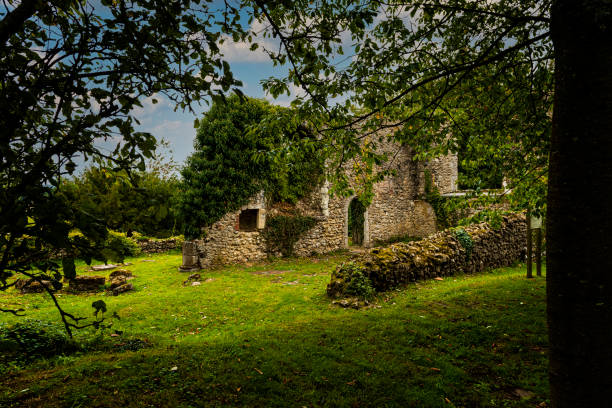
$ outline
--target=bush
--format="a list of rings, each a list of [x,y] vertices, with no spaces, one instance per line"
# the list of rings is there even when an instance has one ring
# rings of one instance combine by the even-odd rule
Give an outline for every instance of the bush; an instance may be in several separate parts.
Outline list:
[[[311,229],[316,223],[316,219],[298,214],[293,215],[280,215],[267,217],[266,226],[262,232],[263,237],[266,241],[269,252],[273,252],[280,251],[283,256],[287,257],[293,255],[295,243],[298,241],[302,234]]]
[[[374,296],[375,292],[369,279],[366,272],[355,264],[352,262],[346,270],[348,273],[349,277],[345,292],[348,296],[355,296],[364,299],[370,299]]]
[[[455,236],[466,252],[466,261],[470,260],[471,255],[474,245],[474,243],[469,233],[462,228],[458,228],[455,232]]]
[[[479,211],[473,215],[469,217],[464,218],[458,222],[459,225],[464,226],[485,222],[489,224],[493,229],[499,229],[502,224],[504,216],[511,214],[511,211],[502,211],[494,209],[485,209]]]
[[[35,358],[48,357],[74,351],[77,349],[76,344],[66,335],[65,331],[58,327],[49,323],[37,320],[26,320],[10,326],[5,324],[0,324],[0,355],[7,360],[13,359],[23,361],[29,361]]]
[[[108,236],[103,249],[102,252],[107,258],[121,263],[126,257],[139,255],[141,251],[136,241],[127,237],[126,234],[114,231],[108,231]]]

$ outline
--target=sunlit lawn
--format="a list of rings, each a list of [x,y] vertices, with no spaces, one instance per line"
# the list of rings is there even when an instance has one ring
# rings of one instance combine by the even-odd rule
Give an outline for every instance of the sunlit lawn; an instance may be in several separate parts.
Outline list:
[[[107,316],[115,312],[121,317],[97,339],[92,331],[80,331],[76,338],[87,347],[87,351],[37,361],[24,367],[4,368],[0,388],[0,406],[81,407],[181,406],[222,406],[471,407],[544,407],[548,392],[544,278],[526,280],[524,266],[473,276],[464,276],[414,284],[378,297],[375,307],[361,310],[343,309],[333,305],[324,294],[331,270],[343,259],[341,255],[204,271],[200,286],[182,286],[188,274],[178,272],[180,253],[131,259],[135,290],[115,297],[100,293],[88,295],[59,295],[63,305],[74,314],[92,315],[91,302],[101,298],[108,304]],[[24,305],[29,318],[56,322],[59,316],[48,298],[42,294],[20,295],[13,290],[0,294],[0,305]],[[136,351],[124,351],[139,339],[151,345]],[[1,314],[2,321],[12,323],[23,319]],[[110,337],[117,329],[122,335]]]

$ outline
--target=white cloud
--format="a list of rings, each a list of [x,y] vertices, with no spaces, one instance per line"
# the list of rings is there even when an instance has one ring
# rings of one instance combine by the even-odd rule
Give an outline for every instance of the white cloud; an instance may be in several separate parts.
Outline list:
[[[160,110],[162,110],[169,106],[169,102],[165,96],[158,94],[154,94],[141,100],[142,107],[135,106],[132,110],[132,114],[133,114],[135,118],[142,122],[143,121],[149,120],[152,118],[153,114]],[[158,101],[154,104],[153,100]]]
[[[276,52],[279,46],[279,41],[270,37],[271,29],[262,22],[258,20],[254,20],[249,29],[254,38],[254,42],[258,43],[259,47],[253,51],[250,50],[251,45],[247,42],[237,42],[233,41],[232,37],[227,35],[223,36],[223,44],[220,45],[220,52],[224,55],[224,59],[231,63],[243,62],[258,63],[270,62],[270,59],[265,50]],[[269,36],[264,37],[264,33]]]
[[[188,155],[190,155],[193,151],[193,142],[196,134],[196,130],[193,126],[193,119],[188,115],[187,114],[183,120],[165,120],[151,128],[143,129],[154,135],[157,140],[164,139],[170,142],[170,145],[173,151],[173,157],[178,163],[182,163]]]
[[[294,99],[299,98],[304,98],[307,94],[305,90],[300,86],[290,83],[288,86],[290,93],[288,97],[285,93],[277,98],[275,98],[271,95],[265,91],[265,99],[277,105],[288,107]]]

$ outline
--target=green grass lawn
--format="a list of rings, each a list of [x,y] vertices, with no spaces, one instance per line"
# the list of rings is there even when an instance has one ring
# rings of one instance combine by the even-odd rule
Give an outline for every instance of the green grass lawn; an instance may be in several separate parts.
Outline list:
[[[485,274],[418,283],[379,296],[374,307],[358,310],[338,308],[325,295],[325,287],[335,265],[343,259],[342,255],[203,271],[201,286],[182,286],[188,274],[177,272],[181,254],[164,254],[145,258],[131,259],[135,290],[118,296],[60,294],[60,300],[68,311],[81,315],[92,314],[91,302],[101,298],[108,304],[107,316],[115,312],[122,318],[98,335],[88,330],[79,331],[76,338],[87,346],[87,351],[40,360],[21,367],[4,367],[0,379],[0,406],[39,407],[174,407],[223,406],[300,407],[306,406],[375,407],[545,407],[548,396],[544,278],[526,280],[524,266],[499,270]],[[28,318],[57,322],[59,316],[48,298],[41,294],[21,295],[12,290],[0,294],[1,306],[25,306]],[[151,346],[135,351],[124,350],[141,339]],[[2,321],[11,323],[24,319],[1,314]],[[115,330],[123,331],[123,335],[110,337]],[[86,273],[83,265],[77,272]]]

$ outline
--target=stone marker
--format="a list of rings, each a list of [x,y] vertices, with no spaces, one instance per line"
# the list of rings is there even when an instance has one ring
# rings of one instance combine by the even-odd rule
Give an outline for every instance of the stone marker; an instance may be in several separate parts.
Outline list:
[[[127,283],[127,279],[126,276],[120,275],[119,275],[112,278],[110,284],[110,290],[113,290],[120,286],[121,286]]]
[[[196,243],[193,241],[184,241],[182,248],[182,264],[179,268],[179,271],[184,272],[188,272],[195,271],[200,269],[198,262],[198,259]]]
[[[112,290],[113,295],[116,296],[122,293],[133,290],[133,284],[131,283],[126,283],[117,287]]]
[[[91,270],[96,271],[102,271],[107,270],[114,269],[118,267],[118,265],[110,264],[106,265],[97,265],[91,266]]]
[[[42,284],[34,279],[17,279],[15,282],[15,286],[22,294],[31,293],[40,293],[44,291],[44,287],[46,287],[53,291],[55,291],[51,281],[45,280],[42,281]]]
[[[110,273],[109,277],[110,281],[119,276],[122,276],[129,280],[133,278],[133,275],[131,271],[124,269],[119,269]]]

